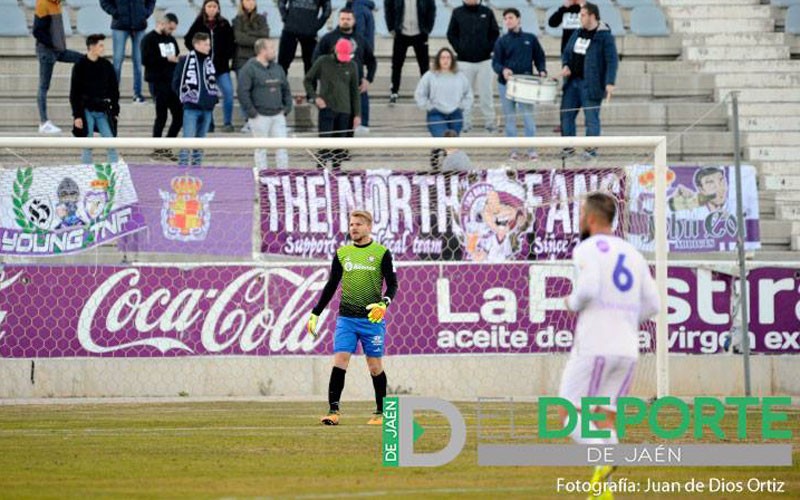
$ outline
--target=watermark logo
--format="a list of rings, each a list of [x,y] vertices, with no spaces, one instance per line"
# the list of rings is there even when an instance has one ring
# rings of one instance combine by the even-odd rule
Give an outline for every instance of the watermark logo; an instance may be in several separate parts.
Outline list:
[[[435,398],[413,397],[388,397],[384,399],[383,422],[382,459],[384,466],[394,467],[403,466],[413,466],[432,467],[444,465],[455,459],[464,447],[466,440],[466,425],[461,413],[452,403]],[[446,418],[450,427],[450,440],[444,448],[432,453],[419,453],[414,451],[414,443],[424,434],[424,428],[414,420],[414,411],[436,411]]]

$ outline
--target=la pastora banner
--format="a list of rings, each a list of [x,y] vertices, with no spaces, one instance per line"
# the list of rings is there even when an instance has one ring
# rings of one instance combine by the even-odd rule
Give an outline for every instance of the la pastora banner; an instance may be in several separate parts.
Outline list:
[[[0,169],[0,255],[29,256],[49,256],[73,254],[93,248],[144,228],[144,220],[128,167],[124,164],[87,165],[5,169]]]
[[[328,278],[329,266],[317,265],[280,267],[206,266],[196,268],[108,266],[7,266],[0,271],[0,358],[120,357],[247,356],[331,354],[338,298],[320,315],[317,340],[306,333],[305,324]],[[521,354],[567,352],[574,341],[575,316],[564,310],[562,297],[571,291],[572,268],[568,265],[541,263],[475,264],[459,263],[429,265],[420,263],[398,265],[399,293],[387,312],[387,355],[481,354],[486,353]],[[709,354],[721,352],[734,322],[731,306],[735,288],[729,276],[687,267],[669,268],[669,350],[674,353]],[[750,341],[753,352],[765,354],[800,354],[800,270],[768,267],[752,270],[749,275]],[[645,353],[655,349],[654,325],[641,325],[640,348]]]

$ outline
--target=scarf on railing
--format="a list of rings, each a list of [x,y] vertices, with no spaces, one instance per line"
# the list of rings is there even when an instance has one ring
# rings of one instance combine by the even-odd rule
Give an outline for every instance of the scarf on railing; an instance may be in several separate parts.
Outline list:
[[[200,79],[198,74],[200,70],[199,63],[199,58],[193,49],[187,57],[181,78],[180,94],[179,98],[182,103],[198,104],[200,97]],[[203,61],[203,84],[210,96],[218,96],[218,90],[212,57],[209,55]]]

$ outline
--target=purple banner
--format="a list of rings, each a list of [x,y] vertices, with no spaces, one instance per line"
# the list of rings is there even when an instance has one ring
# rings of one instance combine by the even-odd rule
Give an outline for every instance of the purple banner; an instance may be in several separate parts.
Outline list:
[[[110,357],[173,357],[177,356],[330,354],[337,307],[336,298],[319,319],[320,336],[314,340],[305,331],[306,320],[327,279],[328,265],[278,267],[206,266],[197,268],[94,266],[5,266],[0,273],[0,358]],[[446,264],[433,266],[420,264],[398,266],[400,290],[388,313],[386,346],[388,355],[429,354],[531,353],[565,352],[573,345],[575,317],[564,310],[562,297],[571,291],[571,266],[517,263],[498,265]],[[669,273],[669,349],[675,353],[720,353],[732,326],[731,301],[735,289],[730,278],[705,270],[674,266]],[[753,353],[800,354],[800,269],[763,268],[752,271],[749,278],[751,331],[750,338]],[[655,349],[653,324],[641,328],[640,346],[644,352]]]
[[[208,167],[190,169],[174,166],[132,165],[130,169],[147,225],[147,230],[125,238],[121,242],[121,248],[126,251],[207,254],[233,256],[239,257],[252,255],[253,204],[254,185],[253,172],[248,169]]]
[[[667,177],[667,226],[670,251],[693,252],[731,251],[736,249],[737,222],[736,209],[735,168],[730,166],[679,166],[668,168]],[[632,179],[629,196],[631,211],[631,226],[627,232],[629,240],[641,250],[650,252],[653,248],[654,236],[652,219],[653,214],[655,174],[652,165],[636,165],[629,168],[629,174]],[[760,249],[759,213],[758,194],[755,167],[742,165],[743,212],[745,221],[745,249],[750,250]]]
[[[326,172],[264,170],[260,173],[262,253],[330,259],[336,248],[345,242],[348,226],[348,213],[356,209],[368,209],[374,216],[373,233],[376,239],[391,250],[396,260],[459,260],[483,262],[568,258],[577,240],[580,194],[597,189],[606,189],[624,199],[624,168],[614,168],[606,170],[555,170],[523,171],[499,169],[466,173],[430,174],[377,170],[330,175]]]

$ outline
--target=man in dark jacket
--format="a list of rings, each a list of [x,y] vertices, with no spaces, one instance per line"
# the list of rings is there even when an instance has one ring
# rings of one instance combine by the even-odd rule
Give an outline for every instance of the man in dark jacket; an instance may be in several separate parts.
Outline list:
[[[428,49],[428,37],[434,26],[436,7],[434,0],[384,0],[385,14],[387,28],[393,37],[390,105],[397,102],[401,79],[402,70],[408,48],[413,47],[421,76],[427,72],[430,65]]]
[[[288,76],[290,66],[294,58],[298,42],[301,46],[304,67],[304,73],[308,73],[313,61],[313,54],[317,41],[316,36],[318,32],[325,24],[331,13],[331,0],[279,0],[278,5],[284,26],[280,37],[278,61]]]
[[[510,137],[517,137],[517,113],[522,114],[525,137],[535,137],[536,129],[533,105],[514,101],[506,97],[506,86],[508,79],[515,75],[532,75],[547,76],[545,54],[535,34],[523,32],[521,28],[521,14],[516,8],[508,8],[503,13],[503,20],[508,32],[497,40],[494,50],[492,62],[493,68],[498,75],[498,88],[505,124],[505,136]],[[535,150],[531,149],[527,152],[529,159],[533,161],[539,158]],[[520,159],[517,151],[513,151],[511,155],[512,161]]]
[[[492,133],[496,131],[496,118],[493,103],[493,74],[491,62],[491,57],[494,45],[499,36],[499,28],[492,10],[480,4],[480,0],[464,0],[464,4],[453,11],[448,28],[447,37],[449,42],[457,54],[459,70],[466,76],[473,90],[478,94],[486,131]],[[472,128],[471,113],[465,116],[464,132]]]
[[[121,71],[125,53],[125,46],[129,37],[132,41],[133,85],[133,102],[138,103],[144,103],[144,98],[142,93],[141,54],[140,48],[147,26],[147,20],[153,13],[155,6],[155,0],[100,0],[101,8],[112,17],[113,61],[118,82],[121,82]]]
[[[353,10],[356,22],[355,27],[356,33],[363,37],[370,46],[374,53],[375,47],[375,24],[373,11],[377,8],[373,0],[352,0],[345,6]]]
[[[40,120],[39,133],[52,134],[59,134],[62,130],[50,121],[47,114],[47,94],[49,90],[54,65],[57,61],[73,63],[77,62],[83,57],[79,52],[67,49],[60,0],[36,0],[33,25],[33,34],[36,40],[36,53],[39,64],[39,84],[37,96],[38,109]]]
[[[286,75],[282,67],[275,62],[276,52],[273,41],[259,38],[254,45],[256,56],[250,59],[239,71],[238,96],[243,112],[247,115],[250,130],[254,137],[287,137],[286,116],[291,112],[293,100]],[[267,151],[259,148],[254,154],[255,165],[259,170],[268,168]],[[284,169],[288,167],[288,155],[286,149],[279,149],[276,154],[277,168]]]
[[[332,54],[336,43],[343,38],[349,40],[355,49],[352,60],[357,66],[361,107],[361,122],[360,133],[368,133],[368,125],[369,103],[368,90],[369,86],[374,80],[377,67],[377,62],[372,48],[366,40],[355,32],[354,28],[355,18],[353,11],[348,8],[340,10],[338,27],[322,37],[314,52],[314,61],[325,55]],[[364,69],[365,64],[367,69],[366,75]],[[351,131],[349,135],[353,135]]]
[[[172,89],[172,80],[178,60],[179,48],[176,39],[172,36],[178,24],[178,19],[174,14],[168,13],[160,18],[155,29],[143,38],[141,50],[143,63],[145,70],[145,80],[148,82],[150,93],[155,103],[156,115],[153,127],[153,137],[161,137],[166,124],[168,111],[172,116],[172,122],[166,137],[176,137],[182,126],[183,110],[179,99]],[[156,149],[153,154],[155,159],[177,161],[176,157],[167,149]]]
[[[601,136],[600,109],[603,98],[610,99],[614,89],[618,64],[618,55],[614,38],[607,24],[600,22],[600,15],[597,5],[587,2],[580,11],[581,29],[574,32],[561,57],[564,82],[561,107],[563,136],[576,136],[575,122],[579,108],[584,109],[587,136]],[[585,160],[596,157],[596,149],[592,148],[584,152]],[[563,151],[564,157],[574,154],[574,148],[568,148]]]
[[[560,25],[562,29],[561,52],[563,53],[569,40],[574,32],[581,28],[580,15],[581,6],[585,3],[585,0],[565,0],[564,5],[558,8],[550,17],[547,24],[552,28],[558,28]]]
[[[95,129],[104,137],[115,137],[115,121],[119,114],[119,88],[113,66],[103,57],[105,36],[101,34],[87,36],[87,55],[83,57],[73,66],[71,78],[69,98],[72,110],[74,128],[82,136],[91,138]],[[82,164],[92,164],[92,150],[84,149],[82,155]],[[119,157],[114,149],[108,149],[108,163],[115,163]]]
[[[304,82],[306,92],[313,100],[319,109],[318,128],[320,137],[346,137],[350,126],[359,127],[361,114],[358,84],[358,71],[351,59],[354,51],[352,44],[347,38],[341,38],[336,43],[334,53],[324,56],[317,60],[306,75]],[[346,155],[343,150],[320,150],[320,161],[323,165],[330,161],[334,170],[338,170]]]
[[[193,37],[193,50],[186,56],[182,56],[179,60],[173,76],[173,90],[178,96],[184,108],[183,115],[183,137],[201,138],[206,136],[211,123],[212,113],[218,101],[219,89],[216,83],[215,66],[211,56],[211,36],[206,33],[198,32]],[[202,161],[202,150],[192,150],[191,165],[200,165]],[[179,157],[179,165],[188,165],[189,155],[188,150],[181,150]]]

